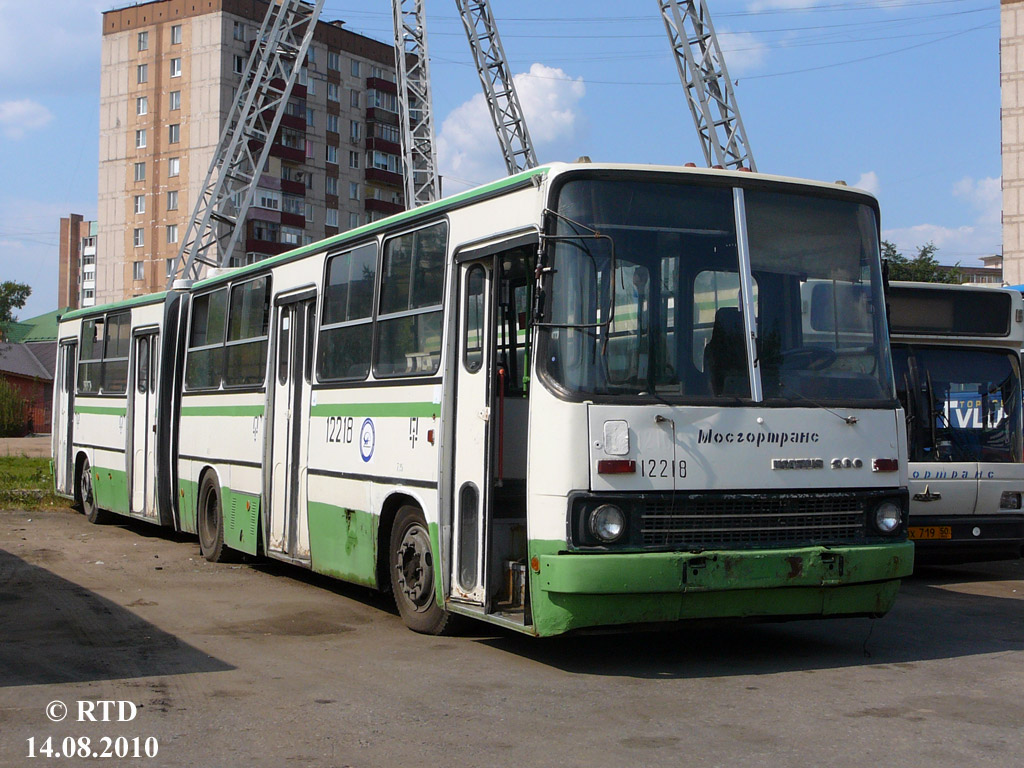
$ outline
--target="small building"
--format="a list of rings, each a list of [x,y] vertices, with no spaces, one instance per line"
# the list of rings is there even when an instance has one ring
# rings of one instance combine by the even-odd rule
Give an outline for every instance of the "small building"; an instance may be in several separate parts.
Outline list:
[[[38,432],[49,433],[51,428],[54,369],[56,354],[56,342],[37,342],[29,344],[0,343],[0,375],[21,397],[25,405],[25,420],[22,433],[9,436],[22,436]]]
[[[52,420],[52,399],[57,347],[57,319],[60,313],[67,312],[67,308],[29,319],[5,324],[3,331],[5,341],[0,344],[0,375],[21,397],[25,404],[24,423],[19,436],[35,433],[50,433]]]

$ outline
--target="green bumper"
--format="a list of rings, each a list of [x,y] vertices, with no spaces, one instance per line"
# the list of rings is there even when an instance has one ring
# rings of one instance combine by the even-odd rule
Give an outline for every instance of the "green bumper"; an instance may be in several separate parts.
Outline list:
[[[913,542],[886,545],[823,547],[742,552],[732,551],[692,553],[574,554],[559,553],[565,543],[531,542],[531,560],[540,567],[530,575],[535,631],[544,636],[584,627],[670,621],[692,618],[829,616],[833,615],[880,615],[888,612],[894,602],[900,579],[913,572]]]

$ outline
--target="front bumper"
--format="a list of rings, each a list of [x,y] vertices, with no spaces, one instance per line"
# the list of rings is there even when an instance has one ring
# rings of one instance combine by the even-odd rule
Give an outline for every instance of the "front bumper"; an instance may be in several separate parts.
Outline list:
[[[941,563],[955,563],[1020,558],[1024,553],[1024,515],[912,515],[909,522],[910,527],[936,530],[948,527],[951,533],[951,539],[915,539],[918,564]]]
[[[583,627],[671,621],[693,618],[767,617],[784,618],[845,615],[882,615],[892,607],[900,579],[913,572],[914,543],[907,541],[893,544],[827,547],[817,546],[780,550],[574,554],[544,550],[541,541],[530,544],[535,567],[531,582],[534,625],[539,634],[553,634]]]

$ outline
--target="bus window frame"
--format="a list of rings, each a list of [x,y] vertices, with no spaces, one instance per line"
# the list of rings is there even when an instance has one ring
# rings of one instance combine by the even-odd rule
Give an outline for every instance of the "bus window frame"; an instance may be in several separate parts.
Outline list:
[[[402,230],[386,234],[382,237],[378,254],[378,270],[376,282],[373,329],[372,354],[370,371],[374,380],[415,379],[435,377],[442,371],[445,363],[445,339],[448,331],[445,326],[446,298],[446,289],[451,259],[451,219],[446,215]],[[432,305],[386,313],[382,312],[384,268],[388,244],[393,241],[439,225],[444,225],[444,241],[442,265],[442,273],[440,280],[439,302]],[[432,370],[392,373],[385,373],[380,371],[381,334],[382,324],[389,321],[400,320],[421,315],[438,314],[441,339],[437,362]]]
[[[267,363],[270,354],[273,313],[273,283],[272,272],[267,271],[252,275],[248,275],[243,279],[230,282],[227,297],[224,336],[224,361],[220,389],[233,392],[262,391],[265,386],[267,378]],[[261,336],[230,340],[230,330],[234,296],[236,288],[241,288],[260,279],[266,279],[265,319],[267,332]],[[260,342],[266,343],[262,372],[262,377],[259,383],[232,384],[227,382],[228,359],[229,348],[242,346],[248,344],[255,344]]]
[[[315,359],[313,368],[314,384],[349,385],[367,381],[373,370],[376,340],[376,318],[381,289],[380,280],[383,249],[383,238],[375,238],[351,245],[339,250],[325,254],[321,280],[322,294],[316,318],[316,338],[314,348]],[[375,266],[373,292],[369,316],[356,319],[334,322],[328,324],[324,322],[324,315],[327,309],[328,303],[330,269],[333,262],[337,259],[371,245],[375,247]],[[370,325],[370,351],[366,372],[360,377],[324,377],[320,357],[322,333],[344,328],[361,326]]]
[[[82,319],[77,337],[79,349],[84,348],[84,334],[87,324],[101,322],[102,326],[102,336],[100,340],[100,356],[77,361],[77,367],[75,379],[75,396],[94,397],[127,397],[129,388],[128,384],[130,376],[132,332],[132,308],[124,308],[106,312]],[[128,334],[128,355],[113,357],[107,357],[107,341],[109,337],[110,319],[127,316]],[[125,378],[123,388],[113,390],[106,388],[107,362],[125,362]],[[93,390],[82,390],[80,373],[84,364],[98,364],[100,373],[97,388]],[[92,350],[95,354],[95,343]]]

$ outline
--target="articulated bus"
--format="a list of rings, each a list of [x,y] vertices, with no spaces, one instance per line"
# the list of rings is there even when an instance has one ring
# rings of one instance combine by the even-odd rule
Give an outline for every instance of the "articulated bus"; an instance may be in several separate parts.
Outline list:
[[[1024,464],[1022,458],[1022,406],[1020,355],[1024,345],[1024,301],[1018,291],[984,287],[892,282],[889,293],[892,350],[897,392],[906,414],[909,449],[910,537],[916,542],[918,560],[953,562],[1021,557],[1024,544]]]
[[[841,186],[730,171],[578,163],[549,165],[158,295],[67,313],[61,322],[54,442],[57,490],[79,502],[92,520],[123,514],[198,535],[202,555],[215,562],[240,552],[274,558],[394,594],[402,618],[414,631],[441,633],[457,613],[542,637],[598,626],[653,624],[703,617],[781,618],[885,614],[914,563],[909,538],[904,416],[895,395],[880,268],[877,202],[869,195]],[[859,332],[804,340],[802,313],[835,314],[833,290],[804,306],[801,288],[808,280],[861,288]]]

